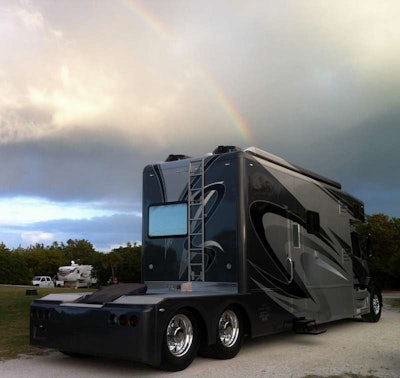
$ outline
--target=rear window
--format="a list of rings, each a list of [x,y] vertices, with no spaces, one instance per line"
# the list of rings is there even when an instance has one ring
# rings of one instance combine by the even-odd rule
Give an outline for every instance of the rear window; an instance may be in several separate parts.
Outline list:
[[[188,220],[187,221],[188,214],[187,207],[187,203],[170,203],[172,204],[154,205],[149,207],[149,214],[148,233],[149,237],[162,237],[183,236],[187,234]]]

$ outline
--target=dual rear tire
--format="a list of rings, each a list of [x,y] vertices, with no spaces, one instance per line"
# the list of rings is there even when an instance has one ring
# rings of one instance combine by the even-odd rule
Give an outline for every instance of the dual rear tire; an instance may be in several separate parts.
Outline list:
[[[220,359],[230,359],[236,356],[240,350],[243,342],[244,332],[244,324],[241,312],[237,308],[230,306],[222,312],[219,318],[216,333],[216,343],[212,345],[203,347],[201,353],[203,356]]]
[[[179,371],[184,369],[191,364],[197,353],[200,345],[199,323],[193,313],[189,310],[183,309],[174,314],[169,321],[164,333],[162,344],[161,359],[162,357],[160,368],[164,370],[173,371]]]
[[[182,309],[175,313],[170,319],[164,331],[162,346],[162,352],[160,369],[174,371],[182,370],[189,366],[197,354],[201,343],[200,324],[194,313],[186,309]],[[243,331],[244,326],[242,316],[239,310],[232,306],[228,306],[221,314],[218,320],[216,332],[216,344],[202,347],[200,352],[204,356],[221,359],[229,359],[234,357],[239,351],[242,345],[244,332]]]

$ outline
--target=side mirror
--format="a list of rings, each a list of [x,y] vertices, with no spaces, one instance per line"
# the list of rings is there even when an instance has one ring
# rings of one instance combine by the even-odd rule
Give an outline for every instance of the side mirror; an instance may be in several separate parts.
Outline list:
[[[370,259],[373,255],[372,244],[372,238],[371,234],[369,234],[367,235],[366,246],[367,251],[367,255]]]

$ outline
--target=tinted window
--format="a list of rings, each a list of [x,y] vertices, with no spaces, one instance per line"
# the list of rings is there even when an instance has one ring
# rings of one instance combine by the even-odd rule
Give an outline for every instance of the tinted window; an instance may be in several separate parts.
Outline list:
[[[178,236],[187,234],[187,203],[176,203],[173,204],[150,206],[149,211],[149,225],[148,230],[149,237],[157,237]]]
[[[300,228],[299,224],[293,224],[292,227],[293,246],[295,248],[299,248],[300,246]]]
[[[306,218],[307,216],[307,221],[306,226],[307,232],[311,234],[318,234],[320,230],[320,222],[319,213],[311,211],[307,211]]]
[[[351,234],[352,250],[354,255],[358,257],[361,257],[361,252],[360,248],[358,235],[356,232],[352,232]]]

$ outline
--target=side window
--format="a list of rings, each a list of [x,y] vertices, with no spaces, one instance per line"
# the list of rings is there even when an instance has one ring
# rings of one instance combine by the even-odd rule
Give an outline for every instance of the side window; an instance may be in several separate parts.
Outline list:
[[[306,228],[308,233],[313,234],[319,234],[320,230],[320,222],[319,213],[312,211],[307,211],[306,216]]]
[[[351,237],[352,249],[353,255],[355,255],[357,257],[362,257],[360,247],[359,240],[357,232],[351,232]]]
[[[293,223],[292,226],[292,235],[293,247],[296,248],[300,248],[300,225],[296,223]]]
[[[41,281],[45,281],[45,277],[43,277],[42,276]]]

